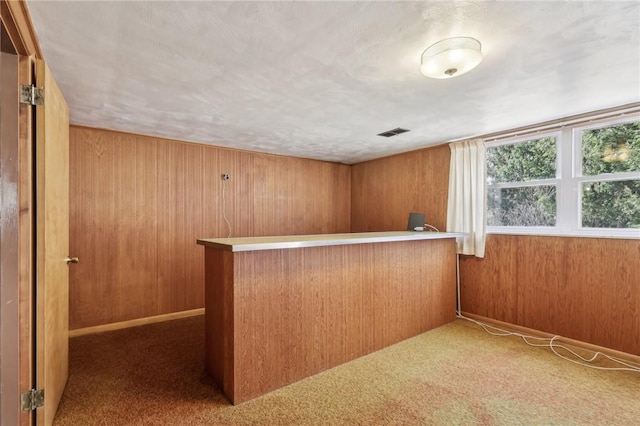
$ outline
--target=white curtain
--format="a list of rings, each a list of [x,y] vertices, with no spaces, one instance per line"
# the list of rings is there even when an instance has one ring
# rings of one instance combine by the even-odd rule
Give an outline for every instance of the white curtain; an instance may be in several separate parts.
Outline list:
[[[463,232],[467,236],[458,239],[458,253],[483,258],[485,249],[486,224],[485,215],[486,210],[485,177],[485,164],[486,152],[484,142],[479,139],[450,143],[451,153],[447,221],[447,232]]]

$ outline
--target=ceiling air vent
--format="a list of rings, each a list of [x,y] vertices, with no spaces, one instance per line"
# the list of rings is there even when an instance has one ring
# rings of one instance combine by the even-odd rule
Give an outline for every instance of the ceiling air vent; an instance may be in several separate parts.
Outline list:
[[[409,131],[408,129],[398,128],[394,128],[396,129],[389,130],[378,134],[378,136],[389,137],[390,137],[404,133]]]

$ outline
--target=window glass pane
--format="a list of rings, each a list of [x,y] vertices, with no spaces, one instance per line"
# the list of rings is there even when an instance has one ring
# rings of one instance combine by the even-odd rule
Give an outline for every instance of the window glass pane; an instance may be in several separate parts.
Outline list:
[[[621,124],[598,129],[584,130],[582,134],[582,164],[584,177],[608,173],[640,171],[640,120],[636,122]]]
[[[590,182],[582,184],[582,226],[594,228],[640,228],[640,179],[633,180],[600,182]]]
[[[487,184],[514,182],[521,182],[539,179],[554,179],[556,175],[556,137],[549,137],[511,144],[491,147],[486,149],[487,163]]]
[[[487,224],[491,226],[555,226],[556,220],[556,185],[544,185],[530,187],[508,188],[489,188],[488,193]]]

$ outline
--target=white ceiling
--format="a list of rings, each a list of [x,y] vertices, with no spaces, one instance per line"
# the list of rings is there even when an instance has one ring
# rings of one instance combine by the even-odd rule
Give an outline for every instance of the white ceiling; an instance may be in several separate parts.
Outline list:
[[[27,0],[28,5],[44,55],[70,105],[71,123],[249,150],[348,163],[353,163],[471,136],[500,131],[557,118],[640,101],[640,2],[586,1],[508,2],[450,1],[402,2],[189,2],[181,1],[71,2]],[[475,70],[450,80],[427,79],[419,71],[421,51],[436,41],[453,36],[471,36],[481,41],[485,60]],[[397,126],[412,130],[388,139],[376,135]]]

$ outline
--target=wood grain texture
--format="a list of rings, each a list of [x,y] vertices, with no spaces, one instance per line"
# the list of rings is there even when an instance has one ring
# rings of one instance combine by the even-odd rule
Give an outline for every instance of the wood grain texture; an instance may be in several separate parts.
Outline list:
[[[2,88],[0,95],[0,172],[0,242],[0,289],[0,381],[2,388],[0,395],[0,423],[5,424],[18,424],[20,416],[19,406],[20,402],[20,341],[21,337],[20,320],[20,255],[20,201],[19,184],[20,180],[19,135],[19,105],[18,101],[19,67],[18,56],[0,52],[0,84]]]
[[[80,328],[159,314],[157,304],[157,252],[158,248],[157,217],[157,157],[155,144],[147,140],[136,140],[128,135],[72,127],[71,148],[71,250],[81,261],[71,270],[70,283],[70,328]],[[104,303],[94,303],[97,299]]]
[[[567,303],[571,298],[571,293],[567,294],[567,277],[564,271],[564,245],[562,239],[533,236],[518,237],[515,255],[516,266],[517,300],[518,325],[545,331],[549,329],[550,324],[554,324],[560,330],[565,329],[567,321]],[[536,285],[523,285],[527,282],[530,282],[533,277]]]
[[[34,346],[33,307],[33,293],[35,285],[33,247],[34,249],[34,204],[33,135],[32,131],[33,125],[32,107],[21,103],[19,121],[19,141],[18,154],[19,170],[18,197],[20,206],[19,219],[19,271],[20,293],[19,301],[20,307],[20,389],[30,389],[34,380],[35,372],[33,368]],[[19,57],[19,76],[21,84],[29,84],[33,81],[32,77],[32,57]],[[29,412],[21,411],[19,424],[25,426],[33,423],[33,417]]]
[[[186,236],[167,228],[177,247],[193,245],[195,253],[190,261],[194,269],[188,272],[178,264],[176,277],[203,274],[204,251],[195,247],[195,238],[227,236],[227,227],[222,218],[222,189],[225,184],[226,208],[234,236],[281,235],[291,233],[348,232],[350,215],[353,232],[395,230],[404,229],[409,211],[424,211],[428,221],[441,229],[445,225],[448,182],[449,148],[442,146],[349,166],[202,146],[204,164],[201,190],[202,210],[197,218],[193,212],[183,220],[201,222],[201,231]],[[521,236],[489,235],[484,260],[463,256],[461,262],[462,310],[514,324],[541,327],[546,331],[562,333],[575,339],[606,346],[610,340],[613,349],[637,352],[640,339],[640,308],[638,304],[638,242],[633,240],[560,238],[560,245],[550,237],[530,238]],[[117,235],[112,225],[101,216],[113,201],[114,195],[105,191],[104,184],[113,175],[101,161],[109,161],[116,168],[111,151],[119,133],[72,126],[71,202],[73,219],[71,244],[102,251],[88,267],[80,258],[85,271],[74,277],[79,268],[71,271],[71,315],[77,319],[71,322],[71,329],[127,320],[107,306],[115,301],[109,294],[113,289],[104,281],[112,272],[114,246],[109,241]],[[167,209],[178,221],[176,204],[184,207],[189,201],[172,189],[176,199],[172,200],[168,189],[157,188],[166,200],[157,204],[156,223],[168,227],[173,221],[161,217]],[[160,291],[156,282],[154,290],[148,290],[158,278],[151,270],[146,292],[151,298],[144,303],[137,297],[137,317],[163,314],[152,291]],[[188,306],[176,304],[162,308],[177,311],[193,308],[202,291],[190,291],[182,297]],[[140,140],[160,146],[192,146],[188,143],[135,136]],[[152,252],[153,236],[146,235],[139,238],[140,249]],[[163,291],[180,293],[186,282],[171,282]],[[73,136],[90,132],[81,145]],[[540,269],[521,265],[531,258]],[[224,184],[220,178],[222,173],[229,173],[232,179]],[[158,251],[159,262],[168,261],[169,255]],[[96,304],[94,300],[105,300],[109,303]],[[99,281],[95,286],[89,274]],[[566,300],[563,306],[553,300]],[[596,265],[608,265],[598,270]],[[121,281],[115,287],[127,285]]]
[[[71,274],[70,329],[77,329],[204,307],[204,251],[196,245],[196,239],[226,237],[229,233],[224,216],[229,220],[232,236],[274,235],[348,232],[350,225],[350,205],[349,166],[324,162],[269,155],[104,130],[71,126],[71,249],[81,260]],[[228,173],[231,178],[228,182],[221,179],[222,173]]]
[[[206,184],[202,186],[204,205],[203,217],[206,219],[203,228],[206,235],[216,235],[222,237],[232,236],[236,237],[253,236],[257,218],[254,209],[254,187],[257,177],[254,171],[255,154],[243,151],[205,147],[205,162],[206,166],[203,170]],[[197,247],[201,262],[204,261],[204,253],[201,248]],[[229,174],[230,178],[227,182],[221,178],[223,174]],[[229,223],[224,220],[225,216]]]
[[[567,331],[561,329],[558,333],[576,330],[574,338],[599,345],[640,355],[640,241],[632,240],[595,239],[571,239],[565,242],[566,249],[565,266],[567,275],[566,282],[568,287],[565,292],[568,302],[569,319],[567,323]]]
[[[638,240],[488,235],[484,259],[461,255],[461,302],[463,311],[518,325],[558,334],[586,342],[636,354],[640,353],[640,261]],[[444,230],[446,221],[449,159],[450,153],[447,145],[436,147],[363,163],[352,166],[352,232],[396,230],[405,229],[408,212],[425,212],[427,221]]]
[[[231,253],[206,247],[207,282],[206,295],[207,335],[209,339],[207,361],[208,368],[234,403],[239,403],[449,322],[455,320],[455,248],[453,240],[431,240]]]
[[[491,235],[487,242],[487,251],[484,259],[462,256],[460,267],[463,311],[526,327],[633,354],[640,355],[640,240]]]
[[[14,121],[18,126],[18,150],[16,158],[18,163],[17,202],[19,206],[17,260],[19,291],[19,296],[15,301],[19,308],[19,389],[9,390],[8,383],[3,381],[3,397],[15,391],[19,394],[23,390],[31,388],[34,382],[33,356],[34,352],[33,291],[35,284],[34,269],[34,194],[33,145],[32,138],[33,120],[31,107],[21,103],[19,107],[19,118]],[[26,3],[22,1],[9,1],[1,0],[0,5],[0,18],[2,22],[2,48],[19,54],[19,84],[29,85],[33,83],[33,63],[35,58],[42,58],[41,52],[37,37],[31,21]],[[0,423],[29,425],[34,423],[34,416],[31,412],[21,411],[17,405],[12,404],[11,411],[7,411],[3,405]],[[2,85],[3,94],[13,92],[8,88],[16,87],[15,83],[10,86]],[[4,130],[8,123],[4,119],[1,126]],[[18,412],[17,416],[10,414]],[[3,211],[3,221],[5,216]]]
[[[157,212],[159,187],[158,182],[158,165],[156,144],[146,139],[139,139],[134,136],[123,134],[114,142],[114,154],[115,166],[112,183],[113,199],[109,218],[114,227],[116,237],[114,241],[113,264],[109,265],[111,269],[109,287],[109,295],[115,300],[111,311],[122,320],[134,319],[141,315],[148,316],[167,312],[154,307],[154,301],[159,304],[161,289],[156,280],[159,264],[158,253],[161,249]],[[151,244],[139,244],[146,239]],[[162,206],[168,210],[171,206]],[[162,259],[166,263],[170,259]]]
[[[339,166],[334,164],[295,158],[272,156],[255,156],[253,168],[254,178],[254,211],[255,215],[254,236],[274,235],[273,229],[279,229],[281,235],[318,234],[346,232],[350,231],[349,202],[343,201],[351,199],[349,166]]]
[[[579,350],[581,356],[590,358],[594,352],[598,352],[620,360],[638,365],[640,365],[640,356],[631,354],[627,352],[622,352],[606,347],[592,344],[582,341],[568,338],[513,324],[469,313],[462,311],[465,317],[496,326],[502,330],[548,339],[555,337],[554,344],[565,344]]]
[[[225,393],[231,394],[234,388],[233,355],[234,333],[233,300],[234,268],[234,257],[232,253],[206,248],[205,263],[205,274],[212,282],[205,294],[205,363],[209,373],[222,388]]]
[[[69,110],[58,86],[45,62],[40,60],[36,62],[36,85],[43,88],[46,105],[36,105],[36,217],[37,221],[36,238],[36,388],[46,390],[47,404],[37,409],[37,425],[51,425],[67,381],[68,373],[69,277],[69,267],[64,259],[69,255]]]
[[[114,323],[72,330],[69,333],[69,338],[71,338],[93,334],[100,333],[145,325],[168,321],[202,315],[204,315],[204,307],[196,309],[152,316]]]
[[[487,235],[485,257],[482,259],[471,256],[461,256],[460,266],[461,278],[460,282],[461,292],[461,307],[463,311],[476,313],[482,316],[499,319],[503,321],[513,323],[517,322],[518,302],[518,294],[514,285],[517,280],[516,270],[517,260],[512,254],[516,252],[516,246],[519,236],[507,236]],[[499,244],[494,240],[499,238]]]
[[[163,172],[157,174],[158,203],[162,211],[157,213],[158,227],[158,247],[156,255],[161,254],[161,261],[157,262],[158,274],[158,313],[173,312],[178,305],[186,310],[202,307],[204,303],[204,289],[202,285],[204,277],[202,253],[190,237],[199,233],[203,228],[203,214],[196,212],[203,212],[204,161],[204,147],[193,144],[158,144],[158,169]],[[157,183],[149,182],[152,186]]]
[[[43,57],[35,29],[32,23],[26,2],[24,0],[14,1],[4,0],[0,2],[0,16],[15,49],[18,54],[24,56],[32,56],[33,58],[42,59]]]
[[[425,212],[427,223],[445,231],[448,187],[450,148],[446,145],[435,147],[358,164],[352,166],[351,231],[356,232],[400,230],[406,229],[409,212]]]

